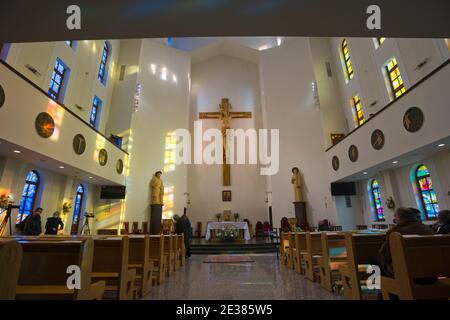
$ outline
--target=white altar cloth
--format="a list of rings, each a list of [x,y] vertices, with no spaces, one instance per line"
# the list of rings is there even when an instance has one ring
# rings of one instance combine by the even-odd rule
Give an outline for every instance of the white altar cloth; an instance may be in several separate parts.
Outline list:
[[[205,240],[210,240],[211,238],[211,230],[219,230],[228,225],[233,225],[236,229],[240,229],[244,230],[244,237],[246,241],[252,240],[251,239],[250,233],[247,222],[241,222],[243,221],[238,222],[228,221],[216,222],[210,221],[212,222],[208,222],[207,227],[206,235],[205,236]]]

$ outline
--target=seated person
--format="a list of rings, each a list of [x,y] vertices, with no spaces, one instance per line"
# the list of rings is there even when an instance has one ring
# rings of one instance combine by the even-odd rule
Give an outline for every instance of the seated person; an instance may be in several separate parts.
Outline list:
[[[439,225],[437,229],[437,233],[440,234],[450,234],[450,210],[440,210],[438,214],[438,219]]]
[[[319,221],[318,226],[318,231],[331,231],[331,226],[328,220],[326,219]]]
[[[420,219],[418,215],[418,210],[410,208],[401,207],[396,210],[394,215],[396,226],[390,229],[386,234],[386,239],[380,249],[379,253],[380,267],[383,275],[390,277],[394,277],[394,273],[392,263],[392,258],[390,249],[389,244],[389,235],[393,232],[397,232],[403,235],[433,235],[434,231],[428,226],[423,224]],[[429,280],[424,282],[429,283]],[[430,279],[434,281],[436,279]]]
[[[36,236],[40,235],[42,231],[41,222],[41,215],[44,209],[40,208],[36,208],[24,221],[24,233],[22,234],[29,236]]]
[[[45,227],[45,234],[48,235],[57,235],[58,231],[64,229],[64,224],[60,217],[60,215],[59,211],[55,211],[57,212],[54,212],[52,217],[48,218]]]

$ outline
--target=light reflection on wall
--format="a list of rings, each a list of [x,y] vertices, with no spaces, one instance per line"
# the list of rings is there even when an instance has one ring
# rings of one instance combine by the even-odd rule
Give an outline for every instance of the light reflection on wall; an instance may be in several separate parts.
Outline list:
[[[169,186],[164,188],[164,197],[163,201],[164,205],[163,215],[163,219],[169,219],[173,218],[174,212],[173,214],[174,200],[174,193],[175,187],[173,186]]]
[[[165,148],[164,165],[164,172],[170,172],[175,170],[175,159],[176,137],[175,132],[170,132],[166,134]]]
[[[154,75],[156,76],[159,70],[160,70],[159,76],[161,80],[166,81],[170,80],[169,79],[169,77],[172,81],[172,83],[177,84],[178,82],[178,78],[176,74],[172,72],[166,67],[165,66],[159,67],[155,64],[154,63],[150,64],[150,72]],[[168,76],[171,75],[171,77]]]
[[[52,141],[58,141],[60,136],[60,133],[63,122],[65,110],[61,107],[54,101],[53,100],[49,100],[49,102],[46,113],[50,114],[54,121],[55,125],[55,129],[52,135],[49,139]]]

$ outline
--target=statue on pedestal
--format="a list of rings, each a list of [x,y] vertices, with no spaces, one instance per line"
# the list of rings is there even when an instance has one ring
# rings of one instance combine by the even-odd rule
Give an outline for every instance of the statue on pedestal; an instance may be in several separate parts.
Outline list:
[[[151,207],[150,230],[150,234],[159,234],[161,227],[162,211],[164,195],[164,187],[163,182],[161,178],[162,172],[158,170],[153,177],[150,184],[151,188]]]
[[[292,170],[292,174],[291,183],[293,187],[294,195],[294,202],[293,202],[295,210],[295,215],[298,223],[300,224],[308,222],[307,221],[306,210],[306,202],[305,202],[303,197],[301,179],[300,170],[296,167],[295,166]]]

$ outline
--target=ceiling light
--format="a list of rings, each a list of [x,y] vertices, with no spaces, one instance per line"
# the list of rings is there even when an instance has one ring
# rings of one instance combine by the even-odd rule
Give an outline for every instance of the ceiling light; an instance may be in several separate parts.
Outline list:
[[[60,169],[64,169],[64,166],[59,166]]]
[[[363,172],[364,175],[367,175],[369,173],[367,172]]]
[[[396,164],[399,162],[396,160],[391,163]]]
[[[90,175],[89,179],[93,179],[92,175],[91,177]]]
[[[439,144],[438,147],[444,147],[446,145],[443,143],[441,144]]]
[[[20,154],[22,152],[18,150],[14,150],[13,152],[17,154]]]

